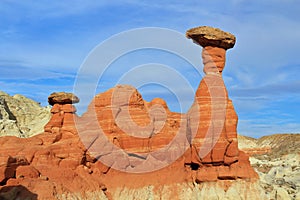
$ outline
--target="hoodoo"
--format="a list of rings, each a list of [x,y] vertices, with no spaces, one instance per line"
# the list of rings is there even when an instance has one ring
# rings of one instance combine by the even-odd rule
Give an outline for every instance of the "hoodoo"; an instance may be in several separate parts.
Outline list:
[[[231,100],[229,99],[227,91],[223,81],[222,75],[225,65],[226,50],[232,48],[235,43],[235,36],[216,28],[204,26],[191,29],[186,32],[186,36],[203,47],[202,54],[202,59],[204,66],[203,70],[206,75],[201,81],[196,93],[194,103],[188,113],[188,117],[190,132],[189,138],[193,138],[191,141],[191,160],[186,161],[194,166],[199,166],[197,173],[197,181],[211,181],[219,179],[232,179],[257,177],[257,175],[251,167],[246,154],[238,150],[237,135],[237,125],[238,119]]]
[[[237,126],[238,118],[223,81],[222,74],[225,64],[226,51],[235,45],[235,37],[231,34],[212,27],[198,27],[187,31],[186,36],[203,47],[202,54],[205,76],[201,81],[195,95],[194,103],[186,114],[171,112],[164,100],[157,98],[149,102],[145,101],[137,90],[131,86],[119,85],[100,94],[96,95],[85,113],[80,117],[76,115],[76,109],[73,104],[79,102],[79,98],[69,93],[53,93],[48,97],[49,104],[53,106],[51,110],[52,116],[44,128],[44,133],[28,138],[4,137],[0,138],[0,199],[11,199],[17,197],[21,199],[150,199],[265,199],[263,191],[257,182],[258,176],[251,166],[247,155],[238,149],[237,132]]]

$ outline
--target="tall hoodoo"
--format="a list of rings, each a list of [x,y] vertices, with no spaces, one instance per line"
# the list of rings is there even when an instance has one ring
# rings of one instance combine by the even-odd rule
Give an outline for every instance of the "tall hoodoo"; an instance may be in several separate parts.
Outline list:
[[[248,158],[245,154],[238,149],[237,136],[237,123],[238,119],[231,100],[228,98],[228,94],[222,78],[222,74],[225,64],[226,50],[232,48],[235,43],[235,36],[219,29],[205,26],[190,29],[186,33],[187,38],[191,38],[197,44],[203,47],[202,54],[205,76],[201,82],[196,92],[194,103],[188,113],[188,117],[190,130],[187,134],[187,138],[194,138],[190,141],[191,147],[190,152],[190,156],[187,156],[186,163],[199,166],[197,177],[198,181],[202,181],[224,179],[224,173],[229,178],[242,178],[255,177],[256,175],[249,163]],[[225,172],[219,172],[221,168]],[[240,169],[245,169],[245,171]]]

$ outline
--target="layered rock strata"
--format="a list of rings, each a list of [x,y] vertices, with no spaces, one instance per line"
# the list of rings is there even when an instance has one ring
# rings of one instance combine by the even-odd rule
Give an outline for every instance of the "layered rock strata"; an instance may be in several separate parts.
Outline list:
[[[77,110],[76,109],[72,104],[74,103],[78,103],[79,102],[79,98],[73,94],[71,93],[57,92],[59,93],[52,93],[48,98],[48,100],[49,104],[53,106],[51,110],[52,117],[51,117],[50,121],[46,124],[44,128],[44,132],[51,133],[58,133],[62,130],[66,130],[74,132],[76,132],[75,127],[74,120],[75,114]]]
[[[237,125],[238,119],[231,100],[228,98],[228,94],[222,78],[222,73],[225,66],[226,56],[226,50],[233,47],[235,43],[235,36],[229,33],[224,32],[219,29],[208,27],[197,27],[187,31],[186,36],[193,39],[193,41],[203,47],[202,54],[202,59],[204,66],[203,70],[206,75],[200,83],[195,96],[195,101],[188,113],[188,118],[190,130],[191,146],[191,159],[185,162],[199,166],[197,180],[202,181],[221,179],[229,179],[257,177],[257,175],[253,170],[249,164],[248,157],[245,153],[238,150],[237,135]],[[224,169],[224,174],[216,172],[218,168]]]
[[[135,88],[128,86],[117,86],[95,97],[81,118],[76,115],[76,108],[71,104],[80,101],[75,95],[62,93],[50,94],[49,103],[53,106],[51,110],[52,117],[46,126],[44,133],[28,139],[19,139],[14,137],[0,138],[1,149],[0,154],[0,184],[5,193],[9,195],[13,186],[22,185],[42,199],[96,198],[109,199],[204,199],[208,196],[215,198],[264,199],[262,191],[257,184],[257,175],[250,165],[248,155],[238,150],[236,129],[237,123],[237,116],[227,93],[222,77],[222,73],[225,63],[225,57],[226,49],[233,47],[232,36],[217,29],[204,29],[212,31],[203,33],[203,28],[197,28],[187,32],[187,36],[193,38],[195,42],[204,45],[202,56],[206,75],[196,91],[194,103],[186,114],[175,113],[170,111],[165,101],[158,98],[154,99],[150,102],[146,102]]]
[[[69,100],[64,99],[63,101],[56,101],[51,109],[52,115],[51,119],[45,127],[45,132],[41,134],[28,138],[6,137],[0,138],[0,199],[76,199],[80,198],[87,199],[106,199],[105,191],[106,189],[99,178],[100,174],[95,171],[92,171],[91,166],[87,164],[87,159],[86,148],[83,146],[75,128],[74,119],[76,110]],[[53,94],[49,96],[53,98]],[[22,187],[28,188],[26,190]]]

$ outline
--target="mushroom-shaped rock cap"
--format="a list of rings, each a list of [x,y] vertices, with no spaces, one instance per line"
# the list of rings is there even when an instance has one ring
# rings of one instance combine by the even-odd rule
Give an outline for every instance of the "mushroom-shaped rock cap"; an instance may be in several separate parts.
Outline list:
[[[48,98],[48,102],[50,105],[59,104],[72,104],[77,103],[79,102],[79,98],[73,94],[72,93],[60,92],[54,92],[56,93],[52,93]]]
[[[210,46],[222,48],[226,50],[232,48],[235,44],[236,39],[234,35],[230,33],[222,31],[220,29],[207,26],[201,26],[199,27],[193,28],[187,31],[186,33],[186,37],[189,38],[193,39],[194,42],[202,46],[203,47]]]

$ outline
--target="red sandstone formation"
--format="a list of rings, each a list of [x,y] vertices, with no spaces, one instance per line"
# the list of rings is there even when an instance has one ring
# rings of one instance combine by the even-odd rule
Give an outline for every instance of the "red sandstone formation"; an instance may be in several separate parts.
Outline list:
[[[75,114],[76,108],[71,104],[80,101],[74,94],[56,93],[50,95],[49,102],[52,106],[52,118],[46,126],[44,133],[27,139],[12,137],[0,138],[0,187],[9,193],[8,186],[22,185],[41,199],[74,198],[80,194],[86,198],[91,194],[103,195],[109,198],[121,188],[141,188],[151,186],[159,188],[174,184],[183,184],[242,179],[247,180],[256,180],[257,175],[250,165],[248,155],[238,150],[236,128],[238,119],[222,79],[222,72],[224,68],[226,49],[234,47],[235,37],[218,29],[212,29],[207,27],[191,29],[186,35],[204,47],[202,56],[206,75],[200,84],[195,95],[195,101],[187,114],[174,113],[169,110],[165,101],[158,98],[148,102],[144,101],[136,89],[129,86],[117,86],[101,94],[96,95],[85,114],[81,118]],[[172,191],[175,196],[181,191]]]
[[[77,193],[83,194],[87,194],[91,191],[101,191],[106,189],[99,179],[96,173],[91,174],[91,169],[86,164],[86,149],[82,144],[75,129],[74,120],[76,109],[72,104],[63,104],[70,103],[70,99],[64,98],[64,101],[56,101],[52,108],[52,118],[45,127],[45,132],[30,138],[4,137],[0,139],[0,179],[1,193],[6,193],[7,199],[16,199],[11,196],[17,192],[19,199],[29,199],[38,194],[38,199],[62,199],[64,194],[66,199],[75,198]],[[26,187],[31,193],[22,189],[12,187],[20,185]],[[53,94],[48,98],[53,97]],[[70,196],[67,194],[73,194]]]
[[[232,104],[232,101],[228,98],[228,94],[222,78],[222,72],[225,66],[225,59],[226,49],[232,48],[235,43],[235,38],[232,34],[224,32],[219,29],[208,27],[199,27],[188,30],[186,34],[188,38],[192,38],[194,42],[203,46],[202,56],[204,67],[204,71],[206,75],[201,82],[196,92],[194,104],[188,113],[189,126],[191,130],[190,134],[192,139],[191,144],[191,160],[187,160],[192,164],[196,164],[200,166],[197,177],[199,181],[224,179],[223,175],[228,178],[244,178],[257,177],[257,175],[249,164],[248,156],[242,152],[238,150],[237,137],[237,123],[238,119]],[[222,169],[227,172],[223,174],[217,173],[218,166],[223,166]],[[204,178],[208,174],[215,174],[209,178]]]
[[[50,133],[59,133],[63,127],[64,130],[65,129],[75,129],[74,119],[75,115],[76,109],[72,104],[73,103],[77,103],[79,102],[79,98],[71,93],[68,93],[60,92],[58,93],[53,93],[48,97],[48,101],[50,105],[54,105],[53,106],[51,110],[52,116],[49,122],[45,125],[44,130],[45,132]],[[74,132],[77,130],[71,130]]]

